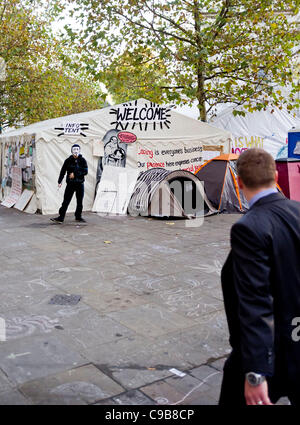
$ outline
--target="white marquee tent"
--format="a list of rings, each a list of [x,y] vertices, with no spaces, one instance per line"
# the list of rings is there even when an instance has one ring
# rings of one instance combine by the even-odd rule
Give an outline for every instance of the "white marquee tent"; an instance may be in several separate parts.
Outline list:
[[[265,111],[256,111],[251,113],[247,112],[245,116],[233,116],[233,107],[228,107],[217,115],[217,117],[211,120],[211,124],[222,129],[226,129],[232,133],[233,138],[232,153],[240,154],[244,150],[248,148],[258,147],[264,149],[268,152],[275,158],[282,147],[287,144],[288,131],[295,127],[300,127],[300,117],[288,112],[286,109],[273,108],[269,108]]]
[[[84,210],[91,210],[94,202],[97,179],[101,174],[105,165],[129,168],[144,171],[153,168],[164,168],[171,171],[180,169],[194,172],[203,161],[206,153],[210,151],[227,153],[231,152],[231,136],[229,132],[198,121],[176,112],[171,107],[157,105],[142,98],[128,103],[45,121],[5,133],[0,138],[1,153],[0,158],[1,183],[0,200],[8,197],[12,186],[12,169],[18,167],[22,175],[23,188],[32,189],[35,193],[36,208],[44,214],[56,214],[63,199],[64,185],[58,192],[57,187],[58,176],[63,162],[71,153],[71,146],[75,143],[80,143],[82,154],[86,159],[89,169],[85,185]],[[75,211],[75,199],[73,199],[68,212]]]

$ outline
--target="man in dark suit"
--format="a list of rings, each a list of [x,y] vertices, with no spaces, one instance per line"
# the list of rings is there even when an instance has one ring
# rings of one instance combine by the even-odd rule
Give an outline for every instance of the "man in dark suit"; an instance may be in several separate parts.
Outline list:
[[[75,214],[76,221],[81,222],[87,222],[82,216],[83,205],[84,189],[84,183],[85,177],[88,173],[88,167],[85,159],[80,152],[80,147],[78,144],[74,144],[71,149],[72,154],[65,160],[60,172],[58,180],[58,186],[60,189],[65,174],[67,173],[66,180],[67,185],[65,190],[63,202],[59,210],[59,217],[51,218],[50,220],[56,223],[63,223],[67,209],[75,192],[77,204]]]
[[[292,404],[300,407],[300,326],[300,286],[300,203],[285,198],[276,188],[277,174],[274,160],[266,151],[257,148],[249,149],[241,154],[237,162],[238,182],[248,201],[250,209],[243,217],[234,224],[231,230],[231,251],[223,267],[221,277],[225,309],[228,323],[232,351],[224,366],[224,372],[219,404],[237,406],[276,403],[280,397],[287,396]]]

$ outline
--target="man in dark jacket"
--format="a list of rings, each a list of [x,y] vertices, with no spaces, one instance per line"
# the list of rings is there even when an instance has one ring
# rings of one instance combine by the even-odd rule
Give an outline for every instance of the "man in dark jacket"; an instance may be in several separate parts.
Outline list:
[[[61,187],[61,183],[64,177],[65,173],[67,173],[66,180],[67,185],[65,190],[63,203],[59,211],[59,216],[55,218],[51,218],[51,220],[57,223],[63,223],[67,209],[75,191],[76,195],[77,205],[75,213],[75,217],[76,221],[81,222],[85,222],[82,216],[84,189],[84,177],[88,172],[88,168],[87,163],[80,153],[80,147],[78,144],[74,144],[71,149],[72,155],[66,159],[62,167],[59,177],[58,182],[58,186]]]
[[[225,310],[228,323],[232,351],[224,366],[224,373],[219,404],[235,406],[276,403],[280,397],[287,396],[292,404],[300,407],[300,309],[300,203],[287,199],[276,190],[277,174],[273,157],[261,149],[249,149],[241,154],[237,162],[238,182],[248,201],[250,209],[243,217],[234,224],[231,230],[231,251],[223,267],[221,276]]]

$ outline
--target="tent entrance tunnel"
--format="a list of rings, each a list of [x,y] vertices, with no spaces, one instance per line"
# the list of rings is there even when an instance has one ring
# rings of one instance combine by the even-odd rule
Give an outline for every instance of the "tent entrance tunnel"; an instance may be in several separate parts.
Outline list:
[[[198,178],[188,171],[180,170],[171,172],[164,169],[151,169],[140,174],[133,192],[128,208],[129,215],[137,215],[159,217],[174,217],[193,218],[210,215],[216,212],[207,198],[204,192],[202,184]]]

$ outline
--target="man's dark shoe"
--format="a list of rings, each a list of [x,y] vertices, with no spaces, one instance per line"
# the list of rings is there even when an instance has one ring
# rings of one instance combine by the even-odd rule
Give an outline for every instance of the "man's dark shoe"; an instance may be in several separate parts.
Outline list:
[[[86,220],[81,217],[82,218],[76,218],[76,221],[79,222],[86,223]]]
[[[50,218],[50,220],[56,223],[58,223],[62,224],[64,220],[59,217],[55,217],[57,218]]]

